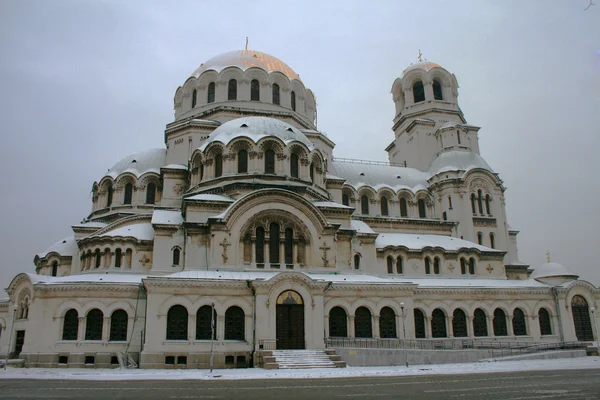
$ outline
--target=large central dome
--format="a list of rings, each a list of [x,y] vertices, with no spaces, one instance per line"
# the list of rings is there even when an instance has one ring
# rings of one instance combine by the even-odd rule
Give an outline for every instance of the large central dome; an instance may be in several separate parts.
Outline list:
[[[270,73],[275,71],[283,73],[291,80],[295,79],[300,80],[300,76],[285,63],[277,58],[265,53],[252,50],[237,50],[218,55],[210,59],[199,66],[192,75],[197,78],[204,72],[208,70],[214,70],[218,72],[228,67],[237,67],[244,70],[254,67],[260,68]]]

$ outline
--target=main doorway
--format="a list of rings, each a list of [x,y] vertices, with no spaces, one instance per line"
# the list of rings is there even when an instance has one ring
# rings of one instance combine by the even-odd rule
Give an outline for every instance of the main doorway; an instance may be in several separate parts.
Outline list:
[[[581,296],[577,295],[573,297],[571,306],[577,340],[582,341],[594,341],[591,322],[588,305],[586,300]]]
[[[281,293],[277,299],[276,310],[276,329],[277,349],[305,349],[304,314],[304,305],[302,297],[295,291],[288,290]]]

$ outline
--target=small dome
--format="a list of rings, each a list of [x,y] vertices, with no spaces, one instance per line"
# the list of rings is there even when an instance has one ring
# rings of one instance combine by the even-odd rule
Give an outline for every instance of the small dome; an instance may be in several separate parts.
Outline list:
[[[244,70],[254,67],[260,68],[270,73],[276,71],[282,73],[291,80],[295,79],[300,80],[299,75],[294,71],[284,62],[268,54],[252,50],[237,50],[218,55],[201,64],[194,72],[192,76],[197,78],[204,72],[210,70],[214,70],[218,72],[228,67],[237,67]]]
[[[487,163],[480,155],[470,151],[456,150],[442,152],[431,164],[429,170],[429,171],[432,176],[442,172],[451,171],[468,171],[475,168],[481,168],[493,172],[492,168]]]
[[[130,172],[138,177],[147,172],[154,172],[160,175],[160,168],[166,165],[166,149],[151,149],[144,152],[127,156],[110,168],[106,175],[115,178],[122,173],[126,172]]]
[[[540,267],[535,269],[531,275],[531,278],[535,279],[539,279],[555,277],[565,277],[577,279],[578,275],[574,274],[571,270],[564,266],[560,264],[554,262],[550,262],[541,265]]]
[[[62,256],[72,256],[77,253],[78,247],[74,236],[69,236],[60,240],[53,244],[49,247],[43,252],[38,254],[39,258],[43,258],[50,253],[56,253]]]
[[[298,142],[302,143],[312,150],[313,146],[306,136],[301,131],[287,123],[277,119],[265,117],[245,117],[232,120],[225,123],[213,131],[200,148],[203,151],[211,142],[219,142],[225,145],[237,137],[245,137],[250,139],[256,143],[261,139],[265,137],[276,137],[283,141],[286,145],[292,142]]]
[[[439,65],[439,64],[426,60],[415,63],[409,66],[402,72],[402,76],[403,76],[408,72],[412,70],[418,69],[422,69],[423,70],[428,71],[434,68],[444,68]]]

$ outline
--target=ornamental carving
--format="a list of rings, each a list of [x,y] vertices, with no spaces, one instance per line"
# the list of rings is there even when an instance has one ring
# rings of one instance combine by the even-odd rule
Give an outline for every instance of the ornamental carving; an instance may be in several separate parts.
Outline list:
[[[481,178],[476,178],[471,181],[469,188],[471,192],[476,192],[480,190],[485,193],[490,194],[491,192],[490,186],[488,182]]]

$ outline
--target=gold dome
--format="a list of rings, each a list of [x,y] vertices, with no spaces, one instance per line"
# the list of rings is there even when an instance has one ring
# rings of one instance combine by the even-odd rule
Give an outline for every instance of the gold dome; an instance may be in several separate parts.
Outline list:
[[[409,71],[416,69],[422,69],[426,71],[428,71],[434,68],[443,68],[438,64],[427,60],[423,60],[423,61],[418,62],[409,66],[402,72],[402,76],[403,76]]]
[[[261,68],[269,73],[277,71],[282,73],[291,80],[295,79],[300,80],[299,75],[292,70],[289,66],[282,61],[268,54],[252,50],[238,50],[221,54],[214,57],[199,66],[192,75],[196,78],[206,71],[213,70],[219,72],[225,68],[234,66],[244,70],[254,67]]]

